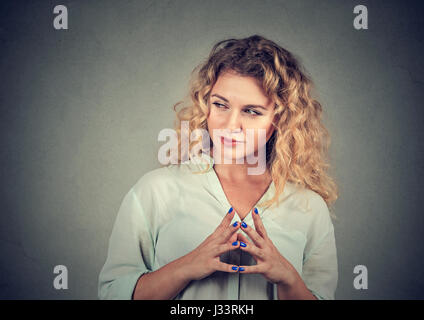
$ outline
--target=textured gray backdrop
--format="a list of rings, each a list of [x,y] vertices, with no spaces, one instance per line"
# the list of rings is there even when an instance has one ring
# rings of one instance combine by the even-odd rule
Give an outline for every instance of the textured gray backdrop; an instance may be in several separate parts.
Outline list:
[[[227,38],[260,34],[277,42],[299,56],[316,83],[318,97],[325,109],[325,122],[332,135],[331,155],[333,175],[340,186],[340,197],[335,206],[339,220],[334,222],[339,260],[339,283],[336,299],[424,299],[423,260],[423,211],[420,205],[423,173],[422,130],[423,110],[423,7],[412,1],[226,1],[2,1],[0,5],[1,207],[0,243],[0,299],[97,299],[97,277],[106,257],[108,241],[116,214],[124,195],[144,173],[159,166],[157,156],[159,130],[172,126],[174,115],[171,106],[185,95],[190,71],[206,57],[214,42]],[[67,5],[69,15],[69,30],[56,31],[53,27],[53,7],[58,4]],[[369,15],[369,29],[360,31],[353,29],[353,7],[358,4],[367,5]],[[58,291],[53,288],[53,267],[60,264],[67,266],[69,273],[69,289]],[[368,269],[368,290],[354,290],[355,265],[365,265]]]

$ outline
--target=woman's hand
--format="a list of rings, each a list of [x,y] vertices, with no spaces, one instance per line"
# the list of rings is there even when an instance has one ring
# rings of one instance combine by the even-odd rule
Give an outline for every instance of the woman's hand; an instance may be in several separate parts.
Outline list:
[[[250,253],[257,263],[256,265],[248,266],[241,266],[239,270],[242,273],[257,273],[261,274],[269,281],[276,284],[291,287],[299,280],[299,275],[295,269],[280,253],[268,236],[261,219],[258,214],[252,211],[252,215],[255,226],[255,229],[242,222],[241,228],[249,237],[253,242],[249,241],[243,234],[239,233],[237,238],[245,244],[240,246],[241,250]]]
[[[238,249],[240,244],[235,233],[240,227],[240,222],[236,222],[236,224],[230,224],[236,211],[231,208],[215,231],[210,235],[195,249],[183,257],[185,273],[188,280],[199,280],[207,276],[216,271],[233,272],[237,272],[238,270],[237,266],[224,263],[220,261],[220,255],[228,251]]]

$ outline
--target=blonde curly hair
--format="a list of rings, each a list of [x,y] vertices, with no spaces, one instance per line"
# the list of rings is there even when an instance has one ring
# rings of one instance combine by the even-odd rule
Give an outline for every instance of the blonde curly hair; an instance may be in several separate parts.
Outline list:
[[[214,45],[207,59],[192,71],[188,94],[185,99],[189,100],[186,106],[177,112],[177,106],[184,103],[184,99],[173,106],[176,113],[175,129],[178,136],[178,150],[181,150],[181,121],[188,121],[189,133],[196,129],[207,129],[207,118],[209,114],[208,100],[210,93],[220,74],[230,71],[242,76],[249,76],[258,79],[267,95],[275,104],[275,116],[273,125],[276,129],[266,144],[266,162],[275,186],[275,196],[259,206],[269,206],[274,203],[279,203],[279,196],[283,192],[286,181],[314,191],[324,199],[332,216],[336,217],[331,207],[338,197],[338,188],[334,181],[327,173],[329,166],[327,159],[327,153],[331,140],[328,131],[321,122],[322,107],[320,103],[311,97],[312,82],[301,65],[292,53],[260,35],[254,35],[246,38],[221,40]],[[190,141],[188,153],[197,143],[201,143],[201,139],[196,141]],[[183,153],[178,153],[178,164],[182,161]]]

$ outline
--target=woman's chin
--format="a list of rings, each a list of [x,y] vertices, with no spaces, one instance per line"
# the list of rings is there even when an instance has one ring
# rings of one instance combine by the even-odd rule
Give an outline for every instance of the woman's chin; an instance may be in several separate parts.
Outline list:
[[[222,164],[245,164],[246,162],[246,158],[244,154],[244,153],[241,155],[237,155],[235,151],[233,151],[232,154],[225,154],[221,155],[220,159],[216,159],[214,158],[215,163]]]

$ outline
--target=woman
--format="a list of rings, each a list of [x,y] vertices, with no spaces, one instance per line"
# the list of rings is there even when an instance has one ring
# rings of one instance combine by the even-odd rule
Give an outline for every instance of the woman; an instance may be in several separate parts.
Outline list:
[[[321,122],[322,106],[310,96],[311,83],[292,54],[264,37],[256,35],[243,39],[230,39],[219,42],[214,46],[207,60],[195,70],[190,89],[191,103],[177,113],[178,158],[178,163],[147,172],[126,195],[119,210],[109,243],[108,256],[99,276],[99,298],[104,299],[333,299],[338,279],[337,257],[333,227],[328,206],[337,200],[337,186],[325,172],[328,167],[325,158],[329,143],[329,134]],[[200,130],[209,134],[191,142],[186,150],[182,146],[182,124],[186,120],[190,134]],[[260,163],[261,155],[265,155],[265,165]]]

